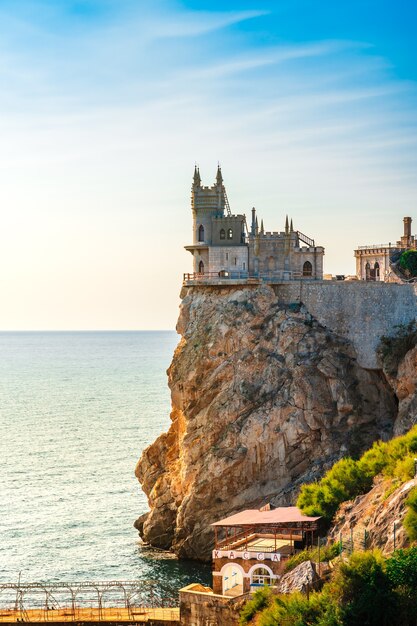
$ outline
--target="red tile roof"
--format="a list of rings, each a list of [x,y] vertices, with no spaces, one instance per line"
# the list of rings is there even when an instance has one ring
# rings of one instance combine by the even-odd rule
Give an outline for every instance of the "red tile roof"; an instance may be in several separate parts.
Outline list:
[[[212,526],[242,526],[265,525],[276,525],[294,522],[316,522],[321,517],[310,517],[303,514],[298,507],[279,507],[275,509],[263,511],[264,510],[252,509],[246,510],[219,521],[210,525]]]

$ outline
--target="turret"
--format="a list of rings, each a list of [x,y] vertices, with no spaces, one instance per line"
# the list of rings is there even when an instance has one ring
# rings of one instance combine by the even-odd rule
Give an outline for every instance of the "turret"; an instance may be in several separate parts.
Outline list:
[[[252,209],[252,213],[251,230],[251,235],[255,236],[256,232],[256,210],[254,206]]]
[[[216,182],[217,186],[222,186],[223,184],[223,179],[220,166],[218,163],[218,165],[216,177]]]
[[[193,179],[193,186],[198,187],[202,186],[201,185],[201,178],[200,176],[199,169],[196,164],[195,167]]]

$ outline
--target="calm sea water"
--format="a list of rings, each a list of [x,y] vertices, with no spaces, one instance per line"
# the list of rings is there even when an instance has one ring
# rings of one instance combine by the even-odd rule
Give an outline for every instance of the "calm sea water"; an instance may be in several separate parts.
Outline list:
[[[132,525],[137,516],[147,510],[147,502],[134,475],[134,468],[142,450],[169,426],[170,401],[166,373],[178,336],[173,332],[54,332],[0,333],[0,582],[15,582],[21,572],[22,581],[152,579],[175,588],[193,581],[209,582],[208,567],[190,562],[181,562],[164,553],[143,548]]]

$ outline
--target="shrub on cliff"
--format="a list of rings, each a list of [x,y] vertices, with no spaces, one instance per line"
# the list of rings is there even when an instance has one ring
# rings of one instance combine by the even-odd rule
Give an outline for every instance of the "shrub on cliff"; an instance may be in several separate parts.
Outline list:
[[[381,336],[378,352],[382,360],[385,371],[392,376],[396,375],[400,361],[403,359],[407,352],[415,347],[417,343],[417,331],[415,322],[413,321],[408,324],[397,325],[395,334],[390,336]]]
[[[307,515],[316,516],[322,516],[329,524],[341,502],[349,500],[371,489],[374,477],[381,473],[391,477],[396,477],[402,480],[407,480],[413,476],[414,470],[414,457],[417,452],[417,426],[414,426],[406,435],[393,439],[388,442],[377,442],[356,461],[350,458],[346,458],[339,461],[330,469],[320,481],[302,486],[296,505]]]
[[[399,260],[399,264],[401,268],[407,276],[412,277],[417,276],[417,250],[405,250],[401,255]]]
[[[330,521],[333,517],[340,503],[350,499],[370,488],[372,484],[372,476],[362,471],[357,462],[350,458],[345,458],[337,462],[326,474],[322,480],[317,483],[303,486],[296,504],[306,515],[317,516],[323,516],[326,520]]]
[[[269,587],[265,586],[265,587],[256,591],[253,595],[251,599],[244,606],[240,614],[239,624],[243,626],[251,622],[253,617],[259,613],[264,609],[271,603],[272,597],[272,593]]]
[[[391,583],[385,572],[384,559],[378,551],[353,553],[348,562],[342,562],[335,576],[329,584],[332,597],[337,599],[337,603],[340,608],[342,625],[347,626],[391,626],[402,623],[397,621],[397,610],[398,602]]]
[[[311,592],[308,597],[297,592],[287,595],[269,595],[264,607],[250,613],[250,620],[239,622],[245,624],[250,622],[259,626],[415,626],[417,615],[417,547],[406,550],[399,550],[389,559],[384,558],[379,551],[353,553],[348,561],[340,563],[329,581],[320,592]]]
[[[408,536],[411,541],[417,541],[417,487],[411,490],[406,502],[408,509],[403,524],[406,530]],[[417,556],[416,558],[416,565],[417,563]]]
[[[409,549],[396,551],[391,558],[386,561],[386,573],[399,599],[400,609],[404,626],[411,625],[415,626],[417,618],[417,546]]]
[[[303,562],[308,561],[319,562],[331,561],[339,555],[341,551],[341,545],[339,541],[328,546],[324,546],[320,548],[320,553],[318,547],[311,548],[303,550],[288,559],[285,566],[285,572],[290,571]]]

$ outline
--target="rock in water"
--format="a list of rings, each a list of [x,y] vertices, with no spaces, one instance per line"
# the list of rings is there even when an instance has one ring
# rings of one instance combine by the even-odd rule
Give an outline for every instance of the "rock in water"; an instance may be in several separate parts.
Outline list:
[[[171,428],[144,451],[137,465],[136,474],[149,501],[150,512],[140,517],[135,524],[144,540],[158,547],[171,548],[182,558],[209,559],[213,541],[210,523],[245,508],[254,508],[271,500],[276,504],[287,504],[293,501],[301,482],[317,478],[342,455],[363,451],[376,439],[391,437],[397,408],[393,392],[381,372],[366,370],[358,366],[351,344],[320,326],[301,305],[279,306],[273,289],[267,285],[244,288],[189,287],[183,289],[181,309],[177,329],[182,336],[168,372],[172,401]]]

